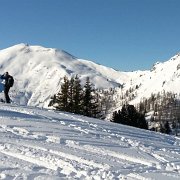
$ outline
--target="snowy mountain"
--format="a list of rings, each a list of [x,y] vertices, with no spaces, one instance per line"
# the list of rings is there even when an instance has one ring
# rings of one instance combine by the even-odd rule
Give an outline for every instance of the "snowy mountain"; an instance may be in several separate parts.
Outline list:
[[[88,75],[94,84],[96,88],[103,88],[116,87],[120,86],[124,79],[128,76],[124,73],[119,72],[107,67],[93,63],[93,62],[76,58],[65,51],[37,46],[29,46],[24,44],[20,44],[0,51],[0,70],[1,74],[7,71],[14,76],[15,80],[15,85],[11,94],[12,99],[16,102],[23,105],[27,105],[40,106],[47,107],[51,96],[58,92],[61,82],[63,82],[63,78],[65,75],[69,78],[71,76],[78,74],[83,83]]]
[[[128,102],[128,103],[136,105],[140,103],[143,99],[144,98],[150,98],[152,94],[156,94],[160,93],[161,95],[165,92],[170,92],[174,94],[176,94],[176,98],[179,99],[180,97],[180,88],[179,90],[180,84],[180,54],[177,54],[169,60],[165,62],[158,62],[153,66],[151,70],[142,71],[128,72],[126,74],[128,78],[126,82],[124,82],[123,87],[124,88],[116,88],[116,92],[114,96],[114,98],[116,101],[116,106],[112,107],[111,111],[113,111],[117,110],[121,108],[123,103]],[[120,97],[125,96],[126,93],[128,95],[123,99]],[[108,115],[108,118],[111,118],[112,113]]]
[[[97,180],[101,179],[108,180],[126,179],[129,180],[176,180],[180,179],[180,138],[153,132],[104,121],[61,112],[54,112],[50,110],[46,110],[25,106],[7,105],[0,102],[0,179],[47,179],[51,180],[60,179],[70,179]]]
[[[131,88],[135,96],[131,102],[132,104],[139,103],[142,97],[150,97],[152,93],[157,93],[163,91],[171,91],[175,93],[179,93],[180,79],[180,54],[178,54],[167,61],[162,63],[156,63],[151,70],[130,72],[122,72],[97,64],[93,62],[77,58],[64,51],[50,48],[46,48],[39,46],[31,46],[24,44],[19,44],[0,51],[0,70],[1,74],[7,71],[15,77],[15,85],[12,89],[10,95],[13,100],[19,104],[43,107],[47,107],[52,96],[59,91],[62,82],[65,75],[69,78],[78,74],[82,82],[85,82],[86,77],[89,76],[91,81],[96,88],[108,89],[109,88],[116,88],[116,93],[114,97],[117,102],[122,93],[124,93]],[[117,103],[116,107],[118,108],[119,104]]]
[[[8,104],[0,103],[0,179],[85,179],[89,180],[104,179],[123,179],[132,180],[153,179],[157,180],[162,179],[167,180],[180,179],[180,139],[176,137],[139,129],[109,122],[62,112],[56,112],[33,107],[31,106],[47,107],[51,96],[58,92],[61,84],[65,75],[69,78],[74,75],[78,74],[83,83],[88,75],[96,88],[107,89],[111,87],[116,89],[113,97],[117,103],[114,108],[120,108],[119,97],[131,88],[131,93],[136,95],[131,99],[131,103],[138,103],[142,97],[150,97],[152,93],[157,93],[164,90],[179,93],[180,77],[180,55],[178,54],[168,61],[161,63],[156,63],[150,71],[121,72],[86,60],[76,58],[65,51],[37,46],[32,46],[21,44],[0,51],[0,74],[8,71],[15,79],[15,85],[11,90],[10,95],[14,102],[22,105]],[[0,84],[0,89],[2,89],[2,84]]]
[[[180,84],[180,54],[177,54],[169,60],[165,62],[162,63],[158,62],[155,64],[151,70],[142,72],[137,76],[136,77],[133,75],[131,76],[132,78],[130,82],[126,83],[125,88],[126,89],[130,87],[134,88],[137,84],[138,85],[137,94],[137,98],[133,101],[135,102],[139,102],[142,97],[150,97],[152,93],[156,93],[164,91],[169,92],[177,93],[178,95],[180,92],[180,88],[179,90]]]

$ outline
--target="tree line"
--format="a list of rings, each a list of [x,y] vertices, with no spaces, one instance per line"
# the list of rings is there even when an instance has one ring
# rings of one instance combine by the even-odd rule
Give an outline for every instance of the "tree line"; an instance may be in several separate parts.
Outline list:
[[[144,129],[148,129],[148,124],[145,118],[145,114],[138,112],[134,106],[132,105],[126,104],[128,105],[123,105],[122,109],[114,112],[113,115],[112,119],[111,121],[113,122],[122,124],[131,126],[140,128]]]
[[[49,106],[53,106],[57,110],[59,110],[73,113],[101,119],[105,119],[109,114],[111,118],[111,122],[123,124],[133,126],[140,128],[152,130],[169,134],[174,134],[178,135],[178,131],[180,127],[180,101],[177,100],[180,95],[174,94],[170,92],[163,92],[155,94],[151,94],[151,98],[142,98],[139,104],[134,105],[130,105],[129,102],[136,97],[136,91],[140,86],[136,86],[128,90],[125,94],[121,93],[121,95],[117,94],[118,89],[112,88],[106,90],[102,89],[95,89],[93,85],[90,81],[89,77],[86,78],[86,81],[83,86],[78,75],[75,76],[70,78],[69,79],[65,76],[61,85],[60,91],[52,97]],[[112,112],[115,107],[122,107],[121,110]]]
[[[163,91],[156,94],[151,93],[151,97],[147,98],[143,98],[139,104],[138,103],[137,107],[141,113],[142,112],[146,114],[149,114],[149,129],[155,131],[164,133],[169,134],[179,135],[180,125],[180,101],[177,99],[180,99],[180,94],[176,94],[171,92],[167,92]]]
[[[82,84],[80,80],[78,75],[75,76],[68,79],[66,75],[63,79],[63,83],[61,85],[60,91],[52,97],[49,106],[52,106],[57,110],[69,112],[86,116],[104,119],[111,109],[112,107],[116,105],[116,100],[113,99],[113,96],[116,91],[112,88],[108,90],[96,89],[94,88],[92,82],[91,84],[90,79],[88,76],[84,85],[83,87]],[[112,117],[111,122],[124,124],[127,125],[133,126],[145,129],[148,129],[147,122],[146,122],[144,114],[138,113],[137,111],[133,105],[124,105],[121,111],[114,112]]]
[[[86,81],[84,86],[81,85],[81,82],[77,74],[76,76],[69,79],[65,76],[59,92],[52,97],[49,106],[53,106],[56,110],[59,110],[73,113],[83,115],[90,117],[94,117],[99,118],[101,117],[100,107],[98,103],[98,99],[97,94],[96,94],[92,84],[90,81],[89,77],[86,78]]]

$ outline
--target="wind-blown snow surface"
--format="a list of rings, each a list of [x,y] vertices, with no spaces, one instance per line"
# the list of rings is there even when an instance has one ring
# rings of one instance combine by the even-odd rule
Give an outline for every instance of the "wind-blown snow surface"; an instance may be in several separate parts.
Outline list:
[[[56,112],[30,107],[2,104],[0,106],[0,179],[84,179],[90,179],[94,180],[105,179],[116,179],[141,180],[148,179],[167,180],[180,179],[180,139],[173,136],[164,135],[117,124],[62,112]]]

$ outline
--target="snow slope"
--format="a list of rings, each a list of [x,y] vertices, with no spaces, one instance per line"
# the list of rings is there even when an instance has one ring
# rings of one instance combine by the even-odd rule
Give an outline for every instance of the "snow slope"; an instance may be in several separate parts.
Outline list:
[[[143,130],[90,118],[62,112],[55,112],[31,107],[2,104],[0,106],[0,179],[52,179],[86,179],[92,180],[107,179],[148,180],[152,179],[159,180],[161,179],[166,180],[180,179],[180,139],[176,137]]]
[[[171,92],[179,94],[180,92],[180,88],[179,90],[180,84],[180,54],[177,54],[169,60],[165,62],[162,63],[158,62],[154,65],[152,69],[148,71],[134,72],[133,72],[132,76],[128,73],[131,77],[132,79],[128,82],[125,85],[124,91],[130,88],[130,86],[132,88],[137,85],[140,87],[133,93],[137,92],[137,96],[135,100],[131,102],[134,103],[139,103],[141,98],[146,97],[146,98],[150,97],[152,93],[156,93],[165,91],[166,92]]]

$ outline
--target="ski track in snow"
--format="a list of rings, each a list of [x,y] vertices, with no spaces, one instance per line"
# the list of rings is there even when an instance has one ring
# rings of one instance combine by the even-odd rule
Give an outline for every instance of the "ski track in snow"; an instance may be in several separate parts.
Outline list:
[[[126,179],[130,180],[159,179],[167,180],[176,179],[180,179],[180,139],[172,136],[163,135],[156,133],[142,130],[94,119],[68,113],[56,112],[30,107],[0,104],[0,179],[90,179],[94,180],[103,179]]]

